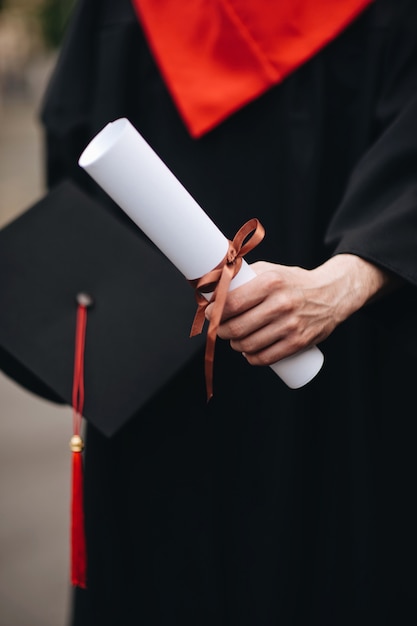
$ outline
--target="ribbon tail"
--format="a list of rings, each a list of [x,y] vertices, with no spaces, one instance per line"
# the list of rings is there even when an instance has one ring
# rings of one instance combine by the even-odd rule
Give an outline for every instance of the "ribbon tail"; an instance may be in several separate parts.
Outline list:
[[[205,301],[204,303],[199,304],[196,312],[194,318],[190,332],[190,337],[194,337],[202,332],[205,320],[205,310],[209,302]]]
[[[211,337],[207,335],[205,354],[205,377],[206,387],[207,403],[212,399],[213,395],[213,370],[214,362],[215,344],[216,338]]]
[[[224,265],[221,276],[212,298],[213,306],[212,314],[207,333],[205,356],[205,377],[206,383],[207,403],[213,396],[213,371],[215,344],[217,336],[217,332],[221,319],[230,283],[234,274],[234,265]]]

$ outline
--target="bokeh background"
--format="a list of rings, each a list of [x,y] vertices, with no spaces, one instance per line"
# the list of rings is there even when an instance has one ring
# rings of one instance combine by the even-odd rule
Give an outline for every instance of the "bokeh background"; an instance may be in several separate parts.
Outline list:
[[[27,392],[0,372],[0,626],[68,626],[70,610],[69,557],[70,455],[68,444],[72,428],[71,408],[54,405]],[[0,0],[0,229],[26,210],[45,193],[42,128],[38,119],[40,103],[59,50],[75,0]]]

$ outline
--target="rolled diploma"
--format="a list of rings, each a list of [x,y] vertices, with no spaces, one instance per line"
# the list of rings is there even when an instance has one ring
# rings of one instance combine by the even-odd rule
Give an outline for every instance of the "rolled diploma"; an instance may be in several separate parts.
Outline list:
[[[79,158],[79,164],[100,186],[165,255],[188,280],[199,278],[216,267],[225,256],[228,249],[228,240],[133,126],[127,118],[121,118],[108,124],[92,139]],[[308,383],[320,371],[324,358],[322,352],[315,346],[270,365],[276,374],[291,388],[298,388]],[[242,268],[229,285],[231,290],[249,281],[256,275],[243,258]]]

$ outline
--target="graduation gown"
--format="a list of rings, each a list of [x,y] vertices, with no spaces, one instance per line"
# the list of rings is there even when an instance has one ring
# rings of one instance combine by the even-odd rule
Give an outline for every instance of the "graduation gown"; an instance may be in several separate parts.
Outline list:
[[[187,626],[331,626],[417,624],[414,485],[417,470],[415,413],[417,244],[417,5],[410,0],[377,0],[337,37],[292,74],[196,140],[189,135],[160,76],[129,0],[81,0],[77,5],[43,104],[48,183],[52,187],[68,177],[96,198],[121,221],[124,217],[76,164],[87,143],[109,120],[128,117],[219,227],[230,239],[246,220],[257,216],[267,230],[265,240],[247,258],[313,268],[337,252],[355,253],[403,278],[405,286],[350,317],[321,346],[326,359],[321,373],[303,389],[289,390],[269,368],[252,368],[224,342],[216,342],[214,398],[206,405],[201,343],[179,370],[109,438],[92,422],[87,427],[85,495],[88,555],[88,590],[76,590],[72,620],[74,626],[106,625]],[[169,324],[169,312],[155,311],[161,324]]]

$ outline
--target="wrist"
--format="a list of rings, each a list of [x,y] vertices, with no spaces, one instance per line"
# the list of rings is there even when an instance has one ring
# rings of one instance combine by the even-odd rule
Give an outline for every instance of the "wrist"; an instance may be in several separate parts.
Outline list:
[[[317,274],[318,280],[328,287],[327,292],[333,300],[332,305],[337,314],[338,322],[342,321],[371,301],[386,292],[396,281],[392,274],[356,255],[343,253],[336,255],[314,270]]]

